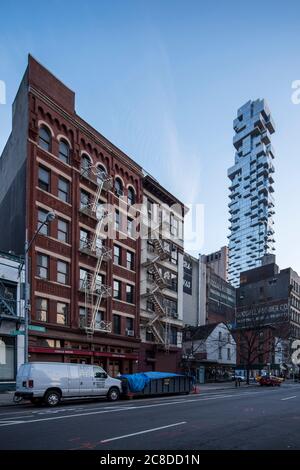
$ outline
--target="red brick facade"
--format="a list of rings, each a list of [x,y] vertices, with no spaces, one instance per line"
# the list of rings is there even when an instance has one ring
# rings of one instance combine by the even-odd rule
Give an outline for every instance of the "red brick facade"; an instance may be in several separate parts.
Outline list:
[[[97,190],[97,184],[80,173],[82,153],[86,154],[92,161],[93,165],[100,163],[106,169],[113,182],[116,176],[120,177],[124,185],[124,196],[126,197],[129,184],[134,189],[136,202],[142,202],[142,173],[140,167],[79,117],[74,111],[74,93],[61,83],[30,56],[28,70],[29,100],[29,125],[26,186],[27,184],[26,200],[28,236],[30,240],[38,227],[38,209],[46,211],[55,210],[56,218],[49,226],[49,233],[38,235],[30,251],[31,265],[31,322],[35,325],[43,325],[47,332],[30,332],[30,360],[80,361],[101,364],[112,374],[133,372],[138,368],[139,334],[139,290],[140,268],[140,241],[129,238],[122,240],[119,244],[121,251],[120,265],[115,265],[113,259],[102,263],[101,270],[105,284],[112,287],[115,276],[121,283],[121,300],[115,300],[111,297],[102,300],[101,307],[106,322],[113,322],[113,314],[120,315],[120,334],[95,332],[91,339],[79,325],[79,306],[85,304],[84,293],[79,290],[79,268],[94,270],[97,262],[96,257],[82,252],[79,248],[80,228],[94,233],[97,222],[94,217],[80,211],[80,189],[94,196]],[[39,144],[39,126],[44,126],[51,131],[51,151],[45,151]],[[48,279],[41,279],[37,274],[38,253],[49,257]],[[47,322],[37,321],[36,298],[45,298],[48,302]],[[68,282],[64,285],[57,281],[57,259],[68,264]],[[61,138],[70,144],[70,164],[64,163],[59,157],[59,144]],[[58,325],[57,320],[57,302],[69,305],[66,325]],[[38,178],[39,166],[50,172],[49,190],[39,188]],[[60,177],[69,183],[69,202],[63,202],[58,196]],[[107,191],[102,190],[100,198],[102,203],[119,204],[113,188]],[[60,220],[67,222],[69,230],[67,243],[58,240],[58,224]],[[134,286],[134,298],[132,303],[126,302],[126,282]],[[134,265],[132,270],[126,267],[126,251],[133,253]],[[126,326],[127,318],[132,318],[134,335],[130,337],[126,335]],[[113,251],[114,240],[106,239],[105,246]]]

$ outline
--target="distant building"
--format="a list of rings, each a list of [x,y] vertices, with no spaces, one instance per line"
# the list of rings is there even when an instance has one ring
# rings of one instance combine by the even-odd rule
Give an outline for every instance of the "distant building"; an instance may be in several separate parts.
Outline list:
[[[144,225],[148,227],[148,237],[142,237],[141,244],[140,324],[141,342],[139,360],[139,371],[161,371],[165,370],[176,372],[180,369],[182,340],[183,314],[183,294],[182,290],[183,278],[183,221],[184,205],[157,182],[154,178],[147,174],[143,180],[143,203],[145,210],[143,216]]]
[[[188,325],[197,326],[204,325],[208,323],[225,322],[233,322],[235,315],[235,306],[236,302],[235,295],[235,288],[220,276],[216,274],[213,268],[207,260],[207,255],[200,255],[198,259],[186,254],[184,255],[184,282],[183,287],[184,323]]]
[[[208,255],[206,255],[206,263],[213,271],[216,274],[222,278],[226,281],[228,281],[228,248],[227,246],[223,246],[217,251]]]
[[[293,367],[291,363],[291,344],[293,340],[300,339],[300,277],[292,268],[280,269],[275,262],[275,256],[268,255],[261,260],[262,266],[242,272],[240,276],[240,286],[237,290],[237,304],[236,325],[237,329],[248,329],[250,334],[251,330],[260,331],[260,335],[258,348],[259,354],[254,355],[251,369],[258,371],[268,368],[279,373],[281,369],[285,369]],[[242,367],[243,358],[240,350],[242,346],[238,340],[238,366]],[[271,348],[267,345],[270,341],[274,344]]]
[[[271,136],[275,131],[274,123],[269,109],[265,100],[249,101],[238,109],[237,116],[233,123],[235,134],[233,140],[233,144],[236,150],[235,157],[235,164],[228,171],[228,176],[231,180],[229,210],[230,215],[229,258],[228,279],[236,288],[239,284],[240,273],[244,271],[261,265],[261,259],[264,254],[273,252],[274,236],[273,221],[272,217],[274,213],[273,182],[274,165],[273,167],[274,150],[271,144]]]
[[[183,353],[183,366],[185,370],[189,370],[196,378],[199,383],[203,382],[203,376],[201,380],[201,373],[205,373],[204,382],[210,382],[231,380],[231,375],[236,364],[236,343],[226,324],[222,323],[211,323],[213,324],[204,325],[197,327],[187,327],[184,332]]]
[[[18,366],[24,362],[24,335],[20,334],[24,329],[24,304],[21,298],[22,283],[24,282],[24,269],[20,269],[20,257],[8,253],[0,252],[0,391],[3,390],[13,389],[15,385],[16,374]]]

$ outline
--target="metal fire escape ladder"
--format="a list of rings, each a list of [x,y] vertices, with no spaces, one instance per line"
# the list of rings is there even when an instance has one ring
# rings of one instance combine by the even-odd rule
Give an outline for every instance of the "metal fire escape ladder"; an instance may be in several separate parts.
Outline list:
[[[150,329],[159,344],[163,344],[166,351],[169,351],[169,337],[170,333],[169,314],[168,309],[163,304],[163,291],[168,285],[161,273],[157,262],[168,258],[170,253],[165,249],[161,240],[157,238],[152,240],[154,249],[157,254],[153,259],[147,262],[148,272],[153,276],[153,289],[148,293],[148,297],[152,302],[154,306],[154,315],[147,324],[146,328]]]
[[[7,297],[7,289],[5,285],[1,280],[0,282],[0,318],[1,316],[8,317],[13,317],[13,318],[17,316],[16,311],[16,301]]]
[[[111,332],[111,323],[103,320],[97,323],[97,317],[101,304],[103,298],[111,297],[112,288],[104,284],[100,280],[100,274],[102,262],[111,258],[112,255],[111,250],[102,245],[98,247],[98,241],[101,240],[101,231],[103,220],[109,214],[105,213],[102,213],[97,223],[96,229],[90,244],[90,248],[93,254],[97,256],[97,261],[95,269],[93,273],[87,273],[85,281],[85,308],[86,312],[91,312],[87,319],[87,325],[85,328],[88,337],[92,337],[95,331]],[[90,211],[96,215],[102,190],[108,190],[112,184],[112,178],[102,171],[97,170],[95,167],[90,167],[90,171],[94,173],[97,184],[97,189],[94,198],[90,205]]]

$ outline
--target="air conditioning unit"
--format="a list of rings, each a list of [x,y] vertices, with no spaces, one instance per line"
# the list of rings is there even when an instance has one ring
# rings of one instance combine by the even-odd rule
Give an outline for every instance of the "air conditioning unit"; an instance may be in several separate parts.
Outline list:
[[[134,336],[134,330],[126,330],[127,337],[128,336]]]

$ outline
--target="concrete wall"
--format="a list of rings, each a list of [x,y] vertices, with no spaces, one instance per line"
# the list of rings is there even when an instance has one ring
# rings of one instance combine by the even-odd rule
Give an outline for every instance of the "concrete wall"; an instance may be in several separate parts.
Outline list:
[[[199,292],[199,263],[197,259],[189,255],[185,254],[185,263],[189,263],[191,267],[192,271],[191,280],[191,293],[188,293],[183,290],[183,320],[184,324],[194,326],[198,326],[198,320],[199,312],[198,314]],[[185,275],[183,273],[183,279],[185,279]]]
[[[0,159],[0,215],[1,225],[5,225],[5,230],[0,230],[0,250],[5,251],[13,250],[16,254],[21,254],[24,252],[25,230],[26,172],[27,142],[28,118],[28,104],[27,73],[25,73],[13,105],[13,110],[12,131]]]

